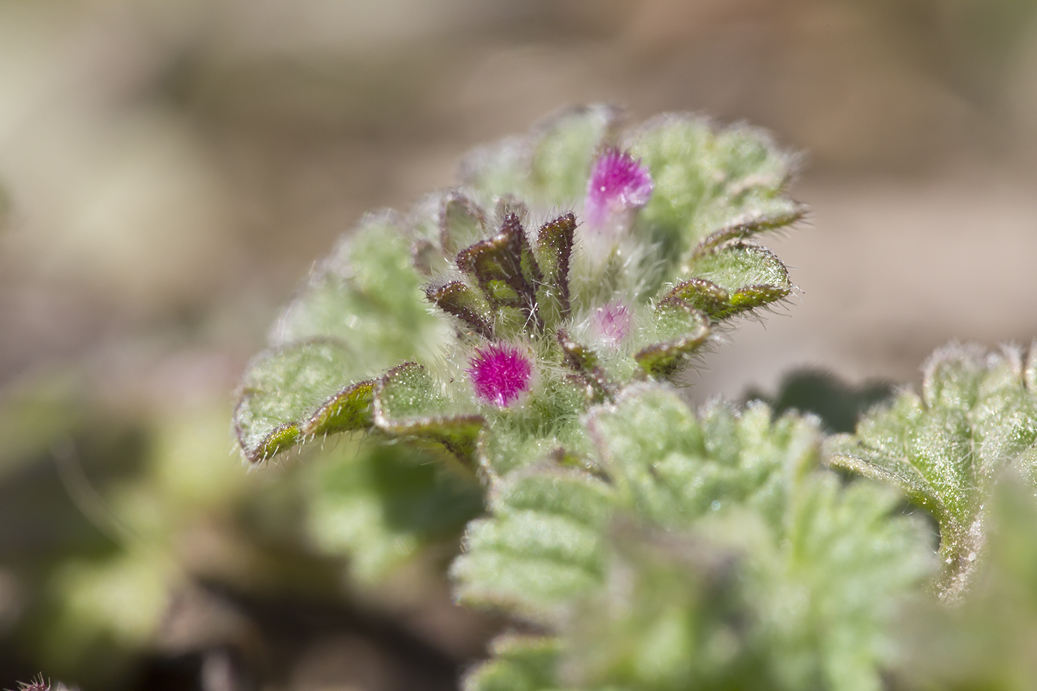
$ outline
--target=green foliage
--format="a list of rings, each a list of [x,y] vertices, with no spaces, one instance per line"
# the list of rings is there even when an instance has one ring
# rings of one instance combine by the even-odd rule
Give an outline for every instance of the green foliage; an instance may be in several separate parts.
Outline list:
[[[591,403],[606,400],[631,380],[673,378],[710,339],[713,326],[737,314],[761,308],[787,297],[793,289],[784,265],[770,252],[746,240],[757,233],[789,225],[802,216],[802,209],[783,194],[794,163],[758,131],[741,127],[719,132],[704,121],[682,116],[665,117],[622,136],[617,111],[602,105],[567,110],[535,127],[527,137],[509,139],[470,155],[462,169],[462,187],[425,200],[404,220],[389,213],[367,217],[314,272],[271,333],[271,349],[256,358],[244,380],[235,420],[242,449],[251,462],[263,461],[299,443],[337,433],[370,430],[437,443],[465,463],[476,461],[493,473],[494,453],[477,454],[477,448],[549,446],[552,438],[580,433],[574,418]],[[588,230],[582,222],[589,175],[607,147],[620,144],[639,155],[656,188],[646,207],[611,213],[608,230]],[[468,387],[468,369],[481,343],[513,343],[533,356],[534,375],[523,409],[497,411]],[[389,381],[403,362],[419,363],[428,379],[423,413],[407,416],[377,414],[390,405],[382,398],[398,384]]]
[[[923,689],[1021,691],[1032,688],[1037,674],[1037,660],[1032,651],[1037,636],[1037,538],[1033,529],[1037,521],[1037,505],[1030,480],[1010,470],[999,479],[988,499],[990,526],[982,563],[975,577],[975,584],[967,598],[952,608],[931,602],[915,608],[905,620],[899,643],[903,650],[903,660],[897,671],[901,687]]]
[[[433,455],[408,445],[390,444],[370,439],[361,445],[345,444],[325,454],[308,479],[310,500],[307,507],[308,533],[323,553],[344,555],[350,558],[351,573],[362,582],[373,583],[428,544],[456,540],[467,522],[483,511],[481,488],[473,480],[443,467]]]
[[[452,568],[461,602],[497,606],[565,633],[557,687],[571,682],[582,688],[789,688],[880,689],[880,672],[889,662],[890,621],[897,607],[924,579],[929,569],[927,536],[915,520],[890,517],[897,504],[896,494],[862,482],[843,489],[835,475],[817,467],[822,439],[815,421],[788,414],[772,422],[770,408],[756,404],[740,415],[720,404],[694,415],[672,391],[651,386],[628,389],[614,403],[593,409],[585,423],[597,447],[592,473],[547,465],[514,471],[493,485],[490,517],[470,524],[464,553]]]
[[[926,365],[921,396],[906,390],[889,405],[867,416],[859,425],[856,437],[842,436],[831,439],[828,448],[831,464],[898,486],[913,502],[931,512],[940,524],[940,552],[946,568],[937,586],[943,599],[954,600],[965,594],[973,581],[986,538],[986,505],[993,486],[1005,467],[1014,464],[1032,483],[1037,477],[1037,397],[1034,389],[1037,366],[1032,348],[1027,362],[1017,349],[1007,348],[999,353],[988,353],[979,348],[953,345],[936,352]]]

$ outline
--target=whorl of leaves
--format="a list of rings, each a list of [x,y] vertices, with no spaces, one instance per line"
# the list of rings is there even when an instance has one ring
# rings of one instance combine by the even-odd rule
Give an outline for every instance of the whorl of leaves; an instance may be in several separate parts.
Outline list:
[[[312,273],[276,324],[268,349],[254,359],[241,385],[235,421],[240,446],[247,459],[258,463],[305,441],[343,432],[374,432],[383,437],[439,443],[463,464],[492,463],[476,457],[479,435],[516,433],[536,436],[544,425],[497,424],[501,416],[479,404],[467,384],[466,365],[480,344],[503,342],[528,349],[535,358],[539,384],[525,406],[552,410],[571,422],[592,403],[608,399],[630,381],[672,378],[708,343],[715,327],[735,315],[765,307],[789,296],[794,289],[783,262],[751,239],[759,233],[788,226],[803,217],[804,209],[784,194],[796,160],[776,149],[764,133],[743,126],[719,130],[703,119],[671,114],[624,132],[614,108],[591,106],[565,111],[534,127],[531,133],[474,152],[463,162],[460,186],[422,201],[407,217],[386,213],[366,217]],[[605,152],[626,151],[650,174],[655,189],[646,204],[610,221],[609,235],[599,237],[583,228],[584,199],[592,166]],[[405,362],[419,363],[428,380],[409,415],[392,421],[377,414]],[[623,325],[600,329],[602,309],[622,316]]]

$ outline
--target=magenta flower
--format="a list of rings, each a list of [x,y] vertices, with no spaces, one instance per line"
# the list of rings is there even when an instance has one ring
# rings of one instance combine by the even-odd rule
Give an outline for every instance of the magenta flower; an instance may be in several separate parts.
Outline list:
[[[592,171],[588,184],[585,202],[585,213],[588,224],[594,228],[601,228],[610,217],[622,212],[642,207],[649,201],[653,190],[653,182],[646,166],[642,165],[640,160],[633,158],[630,153],[608,148],[598,159]]]
[[[484,402],[503,408],[508,407],[530,389],[532,373],[532,364],[519,348],[508,345],[493,344],[488,347],[477,349],[476,354],[469,362],[471,366],[468,370],[476,396]]]
[[[593,316],[593,327],[596,334],[613,347],[618,346],[630,334],[632,325],[632,317],[627,307],[618,302],[611,302],[597,309]]]

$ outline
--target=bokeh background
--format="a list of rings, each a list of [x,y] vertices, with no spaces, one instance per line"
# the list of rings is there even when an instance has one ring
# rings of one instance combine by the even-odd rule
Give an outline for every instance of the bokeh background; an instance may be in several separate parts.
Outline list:
[[[801,295],[764,322],[746,321],[691,379],[691,399],[774,392],[784,374],[801,367],[832,369],[853,385],[877,379],[912,382],[926,353],[950,339],[1028,343],[1037,332],[1037,1],[1021,0],[0,0],[0,687],[41,672],[92,689],[319,690],[448,689],[501,622],[455,608],[436,571],[452,548],[418,558],[385,582],[358,584],[347,560],[307,531],[307,490],[320,478],[303,458],[247,473],[235,455],[229,420],[233,389],[250,356],[262,348],[267,327],[311,265],[367,211],[386,206],[405,209],[425,192],[452,184],[458,158],[473,145],[518,131],[559,107],[593,100],[617,103],[636,121],[662,111],[693,111],[770,128],[782,144],[807,155],[793,194],[813,208],[807,223],[767,242],[790,266]]]

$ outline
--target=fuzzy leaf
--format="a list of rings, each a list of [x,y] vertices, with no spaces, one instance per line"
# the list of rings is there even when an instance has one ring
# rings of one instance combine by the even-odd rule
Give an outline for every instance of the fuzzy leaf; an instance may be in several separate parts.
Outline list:
[[[371,400],[373,382],[352,382],[345,376],[352,351],[333,341],[313,341],[262,353],[250,366],[242,387],[240,400],[234,415],[235,427],[240,445],[248,459],[253,462],[265,460],[301,441],[303,437],[363,429],[371,425]]]
[[[520,309],[531,315],[536,305],[536,285],[542,280],[542,276],[534,258],[518,216],[512,213],[507,215],[498,236],[479,242],[461,251],[457,257],[457,265],[465,273],[477,281],[486,298],[495,309],[504,306]]]
[[[533,129],[538,134],[531,165],[533,182],[543,203],[550,205],[567,204],[583,195],[593,160],[618,119],[618,112],[610,106],[585,106],[563,111]]]
[[[790,414],[773,421],[768,407],[756,404],[740,416],[725,406],[714,406],[695,416],[671,390],[645,385],[625,390],[615,403],[594,408],[586,423],[598,447],[599,470],[608,482],[547,466],[516,471],[495,484],[490,516],[469,527],[466,552],[452,568],[462,602],[501,606],[561,633],[562,648],[553,683],[545,687],[680,689],[699,683],[708,688],[832,688],[841,691],[877,691],[888,657],[891,620],[904,598],[924,581],[929,563],[925,534],[915,520],[889,517],[899,501],[895,493],[865,482],[844,489],[836,475],[817,467],[821,438],[815,421]]]
[[[442,446],[466,466],[470,467],[475,453],[477,439],[485,424],[485,419],[480,415],[464,412],[464,407],[451,402],[443,393],[438,383],[423,366],[413,363],[406,363],[391,370],[378,382],[374,392],[373,418],[376,426],[389,434],[433,442]]]
[[[982,567],[982,585],[956,607],[945,607],[942,603],[930,602],[912,612],[906,620],[899,644],[904,653],[898,681],[903,688],[987,689],[1002,691],[1024,691],[1031,689],[1037,676],[1037,662],[1032,645],[1037,636],[1037,539],[1034,532],[1037,516],[1032,480],[1014,472],[1005,472],[992,491],[989,515],[992,525]]]
[[[675,394],[664,389],[634,388],[613,406],[601,406],[593,412],[586,424],[614,481],[640,515],[648,516],[661,525],[676,525],[726,507],[726,502],[753,507],[777,524],[789,484],[817,462],[820,440],[815,423],[795,416],[786,416],[771,424],[769,407],[760,405],[752,406],[740,417],[721,405],[706,410],[701,418],[694,415]]]
[[[487,237],[485,215],[479,206],[457,191],[448,195],[442,200],[439,215],[440,244],[446,255],[455,255],[461,250]]]
[[[730,241],[716,246],[709,251],[698,256],[685,271],[695,277],[677,285],[664,299],[676,297],[705,312],[714,320],[720,320],[741,312],[763,306],[786,297],[793,291],[786,267],[773,253],[759,246],[739,241]]]
[[[831,464],[895,485],[904,491],[914,502],[930,511],[941,525],[941,552],[946,567],[939,585],[944,599],[956,600],[970,587],[985,539],[985,506],[994,482],[1004,467],[1012,463],[1020,464],[1020,473],[1034,477],[1034,444],[1037,439],[1037,397],[1028,386],[1020,352],[1010,349],[991,355],[978,348],[952,345],[935,353],[925,368],[922,397],[904,391],[893,403],[866,416],[859,424],[856,437],[843,435],[832,439],[827,448]]]
[[[354,355],[343,363],[349,376],[357,379],[370,377],[404,360],[411,360],[437,351],[448,335],[443,323],[430,313],[421,285],[422,278],[413,267],[411,242],[403,234],[394,215],[367,216],[356,230],[344,238],[329,258],[319,264],[295,300],[284,310],[271,337],[272,346],[278,346],[315,338],[333,338],[348,344]]]
[[[466,553],[456,560],[450,572],[459,583],[456,593],[462,602],[506,607],[526,616],[538,618],[554,617],[553,608],[600,584],[604,566],[603,528],[612,508],[612,491],[605,483],[585,473],[558,469],[527,470],[513,472],[494,488],[490,506],[496,518],[471,523],[466,537]]]
[[[617,111],[610,106],[590,105],[568,109],[547,118],[532,128],[530,134],[524,137],[512,137],[473,151],[462,161],[460,178],[463,184],[474,189],[484,203],[506,195],[516,195],[542,208],[548,208],[571,204],[583,195],[595,153],[600,149],[619,119]]]
[[[727,241],[747,239],[764,232],[787,227],[803,219],[806,214],[806,206],[784,196],[744,199],[741,207],[720,207],[699,222],[703,225],[719,228],[702,239],[693,251],[693,257],[702,256]]]
[[[575,215],[569,213],[543,225],[538,232],[537,239],[536,258],[544,274],[543,285],[539,293],[541,303],[552,301],[556,303],[559,319],[568,316],[570,309],[570,297],[569,274],[576,222]]]
[[[309,467],[310,498],[307,504],[307,529],[315,544],[325,553],[349,556],[352,573],[362,581],[373,582],[383,577],[395,566],[413,556],[424,546],[457,538],[467,522],[482,512],[482,491],[476,482],[446,468],[432,455],[412,445],[391,444],[375,440],[366,440],[360,444],[344,444],[325,454]]]
[[[668,295],[655,309],[655,332],[652,339],[658,341],[638,351],[634,357],[644,371],[655,377],[667,377],[679,371],[687,364],[688,358],[707,342],[711,332],[708,319],[704,313],[682,299]]]
[[[492,660],[474,670],[465,678],[462,688],[466,691],[544,691],[556,687],[556,670],[561,646],[556,638],[544,637],[505,635],[495,639],[491,645]]]
[[[559,343],[563,351],[566,364],[580,376],[594,392],[594,396],[597,402],[613,398],[615,388],[607,373],[602,367],[596,354],[584,346],[572,340],[564,330],[559,330],[557,334]]]
[[[647,123],[630,138],[630,149],[650,170],[654,186],[652,198],[642,213],[644,222],[651,228],[656,239],[665,241],[680,256],[697,246],[702,239],[721,228],[751,222],[752,218],[762,216],[778,221],[784,216],[793,220],[794,214],[774,210],[769,200],[779,198],[795,164],[794,159],[780,152],[762,131],[746,127],[734,127],[716,133],[705,119],[668,114]]]
[[[426,293],[427,299],[445,312],[454,316],[461,320],[465,326],[484,338],[490,340],[494,339],[493,324],[493,316],[485,300],[462,281],[453,281],[441,286],[426,286]]]

